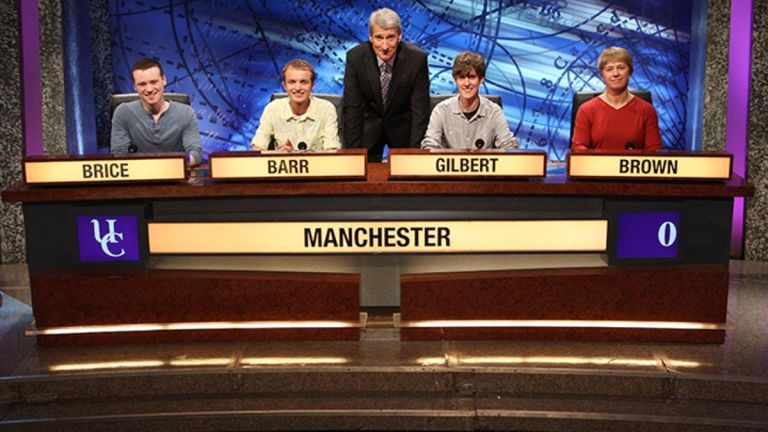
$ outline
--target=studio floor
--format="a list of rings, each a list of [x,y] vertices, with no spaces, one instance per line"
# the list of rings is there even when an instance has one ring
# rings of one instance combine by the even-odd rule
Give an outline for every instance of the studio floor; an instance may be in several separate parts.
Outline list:
[[[731,261],[727,335],[723,345],[525,341],[467,341],[401,342],[389,310],[371,310],[360,341],[163,344],[48,348],[37,346],[34,337],[24,335],[34,319],[24,265],[0,265],[0,287],[4,301],[0,309],[0,430],[154,430],[215,430],[316,429],[463,430],[489,429],[542,430],[768,430],[768,263]]]

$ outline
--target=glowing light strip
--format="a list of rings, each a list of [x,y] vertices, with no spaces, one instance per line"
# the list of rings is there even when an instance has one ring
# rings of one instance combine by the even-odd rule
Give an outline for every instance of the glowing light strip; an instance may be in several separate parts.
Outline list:
[[[342,321],[253,321],[251,322],[203,322],[135,324],[56,327],[26,330],[27,336],[47,335],[66,335],[139,332],[192,330],[192,331],[209,330],[243,330],[276,329],[322,329],[345,328],[358,328],[362,326],[360,322]]]
[[[533,356],[528,357],[518,356],[485,356],[468,357],[446,356],[444,357],[426,357],[415,360],[422,366],[438,366],[447,364],[460,365],[506,365],[539,364],[614,366],[645,367],[659,366],[661,361],[654,359],[632,358],[597,357]],[[229,366],[233,360],[229,358],[195,358],[191,359],[175,359],[168,361],[154,359],[132,360],[125,360],[110,362],[75,363],[52,365],[47,369],[52,372],[66,372],[117,369],[155,368],[167,366],[178,367],[207,366]],[[279,366],[348,364],[350,360],[342,357],[250,357],[239,360],[240,366]],[[664,359],[663,364],[667,366],[685,368],[693,368],[711,366],[711,364],[688,360]]]
[[[227,366],[232,362],[232,358],[187,358],[183,359],[177,359],[171,360],[168,364],[171,366],[180,367],[203,366]]]
[[[338,357],[263,357],[259,358],[254,357],[250,358],[244,358],[240,360],[240,365],[255,366],[261,366],[290,365],[319,364],[344,364],[349,362],[349,359]]]
[[[462,327],[471,328],[494,327],[525,328],[616,328],[639,329],[664,329],[687,330],[718,330],[725,329],[725,324],[688,322],[656,321],[629,321],[607,320],[603,321],[585,320],[426,320],[422,321],[400,321],[400,327],[413,328],[442,328]]]
[[[158,367],[163,366],[165,362],[158,360],[136,360],[132,361],[99,362],[89,363],[78,363],[55,365],[51,365],[48,369],[52,372],[83,371],[106,369],[131,368],[141,368]]]
[[[124,360],[109,362],[73,363],[52,365],[47,369],[52,372],[66,372],[117,369],[129,369],[148,368],[169,367],[219,366],[226,367],[233,363],[232,358],[215,357],[213,358],[196,358],[174,359],[169,361],[156,359]],[[246,366],[282,366],[317,364],[343,364],[348,363],[349,359],[341,357],[268,357],[258,358],[242,358],[239,363]]]
[[[655,359],[633,358],[598,357],[554,356],[494,356],[460,357],[451,356],[447,357],[427,357],[416,359],[423,366],[436,366],[448,363],[473,365],[484,364],[492,364],[496,365],[503,364],[509,365],[534,364],[579,365],[614,366],[647,367],[659,366],[662,361]],[[688,360],[664,359],[663,364],[671,367],[692,368],[711,366],[711,364]]]

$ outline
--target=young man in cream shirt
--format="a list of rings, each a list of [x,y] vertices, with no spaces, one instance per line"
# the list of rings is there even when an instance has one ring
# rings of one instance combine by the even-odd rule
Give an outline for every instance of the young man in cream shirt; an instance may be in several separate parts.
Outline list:
[[[271,141],[275,142],[274,149],[280,151],[291,151],[295,150],[318,151],[342,148],[338,136],[338,124],[335,106],[330,102],[310,95],[314,85],[315,73],[311,64],[299,58],[286,64],[282,71],[283,85],[288,97],[274,100],[265,107],[256,133],[251,143],[253,150],[267,150]]]

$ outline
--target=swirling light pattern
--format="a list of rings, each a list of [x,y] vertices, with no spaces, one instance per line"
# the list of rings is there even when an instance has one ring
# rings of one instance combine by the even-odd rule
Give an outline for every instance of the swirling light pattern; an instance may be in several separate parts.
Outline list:
[[[632,51],[636,65],[630,87],[651,90],[659,116],[663,140],[667,148],[685,149],[686,104],[688,92],[692,0],[677,1],[517,0],[435,0],[378,2],[370,0],[286,0],[279,2],[252,0],[146,0],[142,2],[109,1],[113,28],[113,64],[116,92],[132,92],[129,68],[138,57],[153,56],[161,60],[169,80],[166,91],[189,93],[198,114],[205,152],[247,150],[263,109],[273,92],[279,92],[281,65],[294,58],[304,58],[313,63],[318,73],[314,91],[320,93],[342,93],[345,52],[367,37],[367,18],[372,10],[386,5],[398,11],[402,17],[404,38],[429,52],[432,93],[453,93],[455,89],[449,70],[454,55],[469,49],[481,53],[489,64],[483,92],[502,95],[506,118],[524,148],[547,150],[550,160],[563,160],[569,143],[572,93],[604,88],[595,67],[598,54],[605,46],[620,45]]]

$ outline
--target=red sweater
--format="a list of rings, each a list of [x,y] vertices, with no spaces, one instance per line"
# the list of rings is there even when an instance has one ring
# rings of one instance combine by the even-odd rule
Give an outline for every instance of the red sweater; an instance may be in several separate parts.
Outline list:
[[[634,149],[655,150],[662,148],[662,144],[658,124],[658,117],[656,111],[652,105],[638,97],[633,97],[631,101],[619,109],[614,109],[598,96],[581,105],[577,113],[571,147],[574,150],[602,149],[609,150],[625,150],[627,143],[631,142]]]

